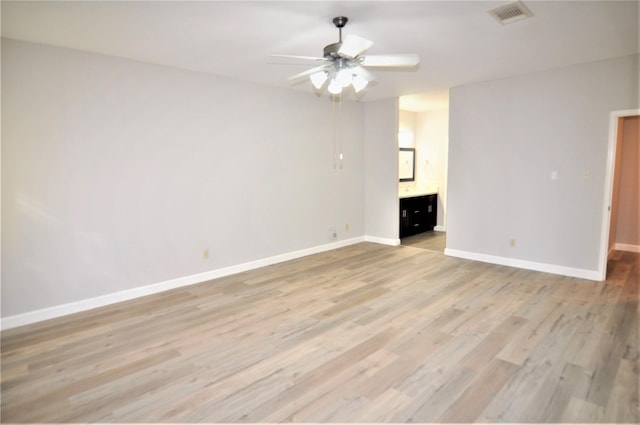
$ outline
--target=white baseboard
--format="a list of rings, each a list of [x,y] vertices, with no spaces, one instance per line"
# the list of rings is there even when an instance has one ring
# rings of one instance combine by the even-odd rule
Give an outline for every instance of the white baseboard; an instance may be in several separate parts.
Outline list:
[[[445,248],[444,254],[449,256],[472,260],[501,265],[514,267],[560,275],[596,281],[602,281],[601,275],[598,271],[574,268],[530,261],[490,255]]]
[[[152,284],[74,302],[37,310],[0,319],[0,326],[2,330],[9,329],[80,312],[169,290],[195,284],[286,261],[366,241],[366,237],[362,236],[279,255],[232,266]]]
[[[392,246],[399,246],[401,243],[400,239],[380,238],[381,237],[368,236],[368,235],[364,237],[364,241],[382,244]]]
[[[614,245],[614,249],[616,250],[630,252],[636,253],[640,253],[640,245],[625,244],[619,243],[615,243]]]
[[[446,232],[446,228],[444,226],[440,226],[438,225],[434,227],[434,231],[441,232]]]
[[[400,246],[400,240],[370,236],[361,236],[275,256],[201,273],[109,294],[7,317],[0,320],[0,326],[2,330],[9,329],[109,305],[177,288],[199,283],[282,262],[366,241],[392,246]],[[491,263],[593,280],[601,280],[597,272],[589,270],[578,269],[488,255],[456,250],[447,248],[444,255]]]

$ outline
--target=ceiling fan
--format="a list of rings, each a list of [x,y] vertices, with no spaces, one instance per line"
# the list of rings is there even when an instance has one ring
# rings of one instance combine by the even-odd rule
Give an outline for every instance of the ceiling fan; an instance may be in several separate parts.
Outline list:
[[[339,38],[338,42],[330,44],[324,47],[322,58],[315,57],[286,55],[272,55],[272,57],[313,61],[321,64],[290,77],[289,80],[293,81],[308,77],[315,88],[320,91],[326,86],[328,91],[331,95],[340,95],[344,89],[352,87],[357,94],[365,89],[369,83],[376,80],[366,68],[415,68],[419,62],[419,57],[415,54],[363,55],[373,45],[372,41],[356,35],[347,35],[343,42],[342,35],[342,28],[348,23],[348,18],[343,16],[333,18],[333,23],[339,31]]]

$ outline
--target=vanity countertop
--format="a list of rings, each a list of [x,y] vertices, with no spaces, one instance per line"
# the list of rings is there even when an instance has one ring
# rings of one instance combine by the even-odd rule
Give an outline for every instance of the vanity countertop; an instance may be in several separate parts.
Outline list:
[[[406,191],[408,192],[403,191],[399,192],[399,199],[409,198],[414,197],[429,195],[436,194],[438,193],[437,190],[428,190],[424,191]]]

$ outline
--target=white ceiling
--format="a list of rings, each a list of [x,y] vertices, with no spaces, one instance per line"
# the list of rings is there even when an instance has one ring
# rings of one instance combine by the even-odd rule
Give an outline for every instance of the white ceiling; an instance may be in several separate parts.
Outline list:
[[[307,69],[308,65],[272,63],[267,57],[272,54],[321,56],[324,45],[337,41],[338,33],[331,21],[334,16],[344,15],[350,19],[343,34],[356,34],[374,41],[369,54],[416,53],[422,58],[419,69],[411,72],[375,71],[377,85],[367,90],[364,101],[425,92],[439,92],[453,86],[632,54],[639,52],[639,1],[540,1],[524,0],[535,17],[503,26],[485,12],[507,1],[384,1],[320,2],[226,1],[116,1],[62,2],[2,1],[2,36],[22,40],[88,51],[214,74],[252,82],[313,92],[309,82],[292,86],[286,77]]]
[[[447,89],[442,90],[425,92],[409,95],[404,95],[399,97],[399,109],[416,112],[436,111],[439,110],[449,109],[449,90]]]

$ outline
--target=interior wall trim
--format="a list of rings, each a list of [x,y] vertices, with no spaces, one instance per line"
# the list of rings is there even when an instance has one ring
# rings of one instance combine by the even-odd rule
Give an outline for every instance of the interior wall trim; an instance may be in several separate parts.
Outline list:
[[[399,246],[401,242],[400,239],[383,238],[379,237],[371,236],[368,235],[364,237],[364,241],[376,243],[385,245],[394,246]]]
[[[636,245],[619,243],[614,243],[614,248],[615,250],[631,252],[636,253],[640,253],[640,245]]]
[[[610,112],[606,173],[604,181],[605,190],[602,208],[601,240],[600,246],[598,272],[599,274],[599,280],[606,280],[606,270],[609,248],[609,242],[611,218],[611,207],[613,199],[613,184],[615,168],[616,150],[618,130],[618,119],[624,117],[640,115],[640,109],[628,109],[614,111]]]
[[[477,253],[453,249],[445,248],[444,254],[449,256],[477,261],[494,264],[507,266],[530,270],[543,272],[593,281],[601,281],[600,274],[597,270],[580,269],[544,263],[541,263],[498,256]]]
[[[250,270],[275,264],[322,252],[331,250],[365,241],[366,237],[361,236],[279,255],[240,264],[178,278],[91,298],[15,315],[0,319],[0,329],[5,330],[85,311],[173,289],[200,283]]]

